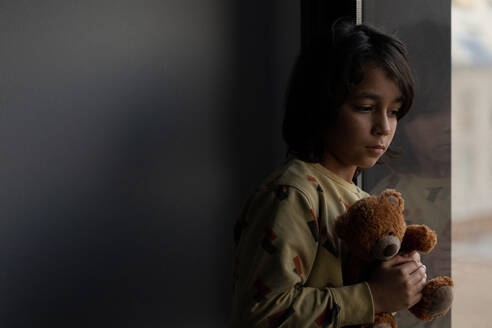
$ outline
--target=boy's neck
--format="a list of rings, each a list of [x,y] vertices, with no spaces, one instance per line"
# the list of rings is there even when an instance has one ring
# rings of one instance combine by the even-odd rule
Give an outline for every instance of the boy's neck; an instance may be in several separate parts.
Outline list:
[[[339,176],[350,183],[354,183],[352,180],[355,174],[357,167],[355,166],[346,165],[342,163],[336,158],[330,155],[326,154],[319,163],[329,170],[335,174]]]

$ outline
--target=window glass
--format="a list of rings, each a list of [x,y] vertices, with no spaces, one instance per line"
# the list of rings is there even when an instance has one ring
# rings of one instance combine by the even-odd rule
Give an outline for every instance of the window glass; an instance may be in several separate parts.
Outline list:
[[[452,159],[453,172],[452,177],[453,186],[452,199],[452,272],[456,287],[454,305],[452,313],[453,327],[490,327],[488,304],[492,304],[492,282],[488,279],[492,274],[492,203],[489,198],[492,191],[492,149],[490,142],[492,115],[490,84],[492,86],[492,1],[482,0],[452,0],[452,118],[453,122]]]
[[[386,32],[393,33],[407,45],[410,61],[414,71],[416,80],[416,96],[412,110],[400,121],[392,148],[400,153],[396,158],[384,158],[384,163],[364,173],[364,188],[371,193],[376,194],[387,188],[393,188],[400,192],[405,200],[405,217],[408,224],[425,224],[438,233],[438,244],[429,254],[421,256],[426,266],[429,279],[442,275],[451,276],[451,105],[451,74],[450,5],[449,1],[435,0],[422,1],[368,0],[363,2],[363,22],[379,27]],[[417,319],[407,311],[400,311],[397,315],[400,328],[411,327],[451,327],[451,312],[439,319],[426,323]]]

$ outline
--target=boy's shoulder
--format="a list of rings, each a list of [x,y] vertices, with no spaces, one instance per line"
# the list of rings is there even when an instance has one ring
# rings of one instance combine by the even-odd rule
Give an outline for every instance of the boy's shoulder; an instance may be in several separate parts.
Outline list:
[[[280,186],[286,186],[293,187],[304,193],[310,194],[317,192],[319,177],[318,178],[319,172],[315,170],[312,164],[298,159],[292,159],[276,170],[262,183],[262,187],[273,188]]]

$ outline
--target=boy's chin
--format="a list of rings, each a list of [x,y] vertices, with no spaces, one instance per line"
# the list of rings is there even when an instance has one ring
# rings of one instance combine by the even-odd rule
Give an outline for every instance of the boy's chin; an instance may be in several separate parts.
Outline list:
[[[377,162],[377,158],[376,160],[366,161],[365,162],[360,164],[361,165],[358,165],[359,168],[366,169],[373,167]]]

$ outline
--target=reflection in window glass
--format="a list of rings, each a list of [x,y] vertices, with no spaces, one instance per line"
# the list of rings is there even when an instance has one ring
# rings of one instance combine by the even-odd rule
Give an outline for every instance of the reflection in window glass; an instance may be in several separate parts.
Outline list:
[[[492,282],[488,279],[492,274],[492,204],[490,200],[492,180],[492,150],[490,144],[492,120],[492,93],[489,88],[492,83],[492,1],[482,0],[452,0],[452,7],[452,119],[453,123],[452,146],[452,184],[452,272],[455,285],[455,296],[452,314],[453,327],[490,327],[490,304],[492,304]]]
[[[437,232],[439,242],[432,252],[421,257],[426,265],[429,279],[439,276],[451,276],[451,114],[450,29],[449,2],[444,0],[397,1],[391,0],[364,0],[363,5],[364,22],[382,27],[388,31],[394,31],[407,46],[416,80],[416,98],[411,110],[398,124],[398,128],[391,147],[401,154],[393,158],[386,156],[383,164],[367,170],[364,174],[364,187],[373,195],[387,188],[393,188],[400,192],[405,200],[405,218],[408,224],[425,224]],[[396,314],[399,328],[449,328],[451,324],[451,313],[430,322],[424,322],[417,319],[407,311],[401,311]]]

